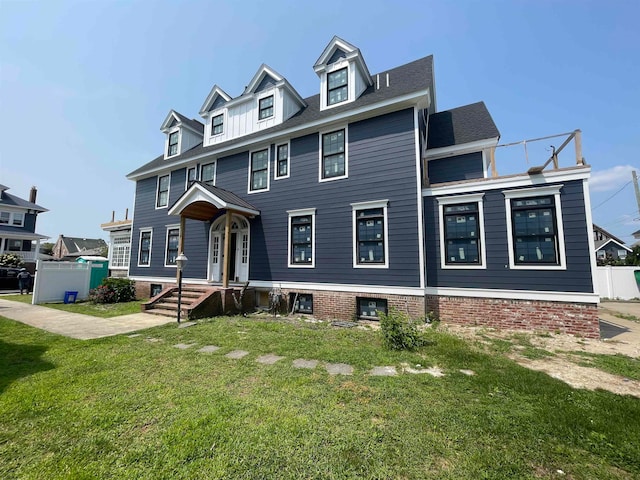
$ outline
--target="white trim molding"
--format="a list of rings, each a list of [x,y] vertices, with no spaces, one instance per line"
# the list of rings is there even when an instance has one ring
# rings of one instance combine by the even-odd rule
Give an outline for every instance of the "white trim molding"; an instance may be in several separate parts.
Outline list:
[[[389,269],[389,242],[388,233],[389,229],[388,212],[388,207],[389,199],[381,200],[353,203],[351,204],[352,210],[352,226],[353,248],[353,268],[378,269],[382,268]],[[384,254],[384,263],[377,263],[373,264],[365,263],[359,263],[358,259],[357,218],[357,212],[362,210],[371,209],[378,209],[383,208],[383,228]]]
[[[586,217],[586,226],[587,230],[586,234],[589,242],[589,250],[591,266],[592,288],[595,294],[599,294],[599,285],[596,277],[597,265],[595,250],[595,242],[593,232],[593,223],[591,205],[590,194],[588,182],[588,177],[583,180],[583,187],[584,205]]]
[[[168,173],[164,175],[158,175],[157,178],[156,185],[155,208],[156,210],[161,209],[167,209],[170,201],[171,179],[171,173]],[[160,206],[158,205],[159,201],[160,187],[160,179],[167,177],[168,179],[166,204]]]
[[[563,219],[562,212],[560,193],[563,184],[557,184],[542,187],[532,188],[523,188],[503,191],[505,202],[505,209],[507,229],[509,268],[517,270],[566,270],[566,260]],[[556,230],[558,255],[557,264],[550,265],[546,264],[515,264],[515,250],[513,242],[513,233],[511,200],[525,198],[538,197],[540,196],[553,196],[554,200]]]
[[[178,230],[178,240],[180,235],[180,226],[178,223],[173,225],[166,225],[165,246],[164,267],[169,268],[177,268],[177,264],[171,264],[167,263],[168,256],[169,250],[169,232],[172,230]],[[178,250],[178,254],[180,253]],[[179,251],[179,245],[178,248]]]
[[[137,257],[137,266],[141,268],[149,268],[151,265],[152,255],[153,233],[153,227],[147,227],[145,228],[139,228],[139,237]],[[149,240],[149,256],[147,264],[141,264],[140,261],[141,250],[142,234],[148,232],[151,234]]]
[[[288,239],[287,244],[288,248],[288,252],[287,256],[288,262],[287,264],[289,268],[315,268],[316,238],[316,208],[306,208],[308,209],[287,210],[288,218]],[[300,217],[302,216],[311,216],[311,262],[306,264],[298,264],[292,262],[292,230],[291,226],[293,217]]]
[[[441,269],[487,269],[485,233],[484,224],[484,209],[483,207],[484,193],[476,193],[441,197],[437,197],[439,212],[438,220],[439,224],[440,244]],[[460,204],[477,202],[478,208],[477,216],[478,214],[479,235],[477,239],[480,244],[480,249],[479,254],[480,260],[479,264],[466,263],[454,264],[448,264],[446,261],[446,243],[444,223],[444,206]]]
[[[424,227],[423,200],[421,191],[422,183],[422,165],[420,143],[419,114],[418,108],[414,107],[414,138],[415,144],[416,166],[417,201],[417,220],[419,248],[420,285],[423,289],[426,285],[425,272],[425,256]],[[427,120],[425,120],[425,129],[427,129]]]
[[[291,163],[291,149],[290,140],[279,142],[274,144],[274,180],[278,180],[288,178],[290,177]],[[279,148],[285,145],[287,146],[287,175],[278,176],[279,171],[278,166],[279,168]]]
[[[597,294],[593,293],[571,292],[545,291],[519,290],[493,289],[460,288],[448,287],[428,287],[423,291],[427,295],[475,298],[490,298],[529,301],[540,301],[555,302],[576,303],[595,304],[599,303],[599,298]]]
[[[249,153],[248,173],[247,194],[254,194],[264,192],[268,192],[270,189],[270,182],[271,170],[270,166],[271,160],[271,149],[269,144],[264,147],[252,150]],[[267,166],[266,187],[259,189],[252,189],[252,167],[253,155],[256,153],[262,152],[267,151]]]
[[[348,149],[349,151],[348,142],[348,124],[343,126],[338,126],[329,129],[323,130],[319,132],[319,163],[318,170],[319,176],[318,178],[319,182],[329,182],[348,178]],[[323,145],[323,137],[329,134],[339,132],[340,130],[344,130],[344,174],[339,176],[324,178],[323,165],[324,156]]]
[[[295,282],[277,281],[259,281],[251,280],[251,286],[259,288],[272,288],[276,287],[284,289],[299,290],[333,291],[351,293],[359,293],[375,295],[406,295],[424,297],[424,289],[417,287],[381,286],[367,285],[343,284],[319,283]]]

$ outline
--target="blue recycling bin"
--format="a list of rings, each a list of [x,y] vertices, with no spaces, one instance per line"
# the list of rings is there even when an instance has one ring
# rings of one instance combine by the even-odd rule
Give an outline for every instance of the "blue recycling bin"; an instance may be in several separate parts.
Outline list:
[[[64,300],[64,304],[75,303],[78,295],[78,291],[65,291]]]

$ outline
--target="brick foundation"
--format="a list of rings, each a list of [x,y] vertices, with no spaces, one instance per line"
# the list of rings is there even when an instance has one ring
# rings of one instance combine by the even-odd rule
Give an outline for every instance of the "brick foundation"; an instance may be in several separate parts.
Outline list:
[[[440,296],[427,295],[426,299],[428,311],[433,311],[441,321],[465,325],[484,326],[500,329],[526,330],[530,331],[539,330],[572,334],[588,338],[600,338],[597,304],[518,300],[510,300],[504,299]]]
[[[353,320],[357,319],[357,298],[363,297],[368,298],[383,299],[387,300],[387,305],[389,309],[393,308],[406,313],[412,318],[417,319],[425,318],[425,296],[420,296],[398,295],[344,292],[332,291],[324,291],[300,289],[294,289],[290,290],[284,289],[282,291],[288,304],[289,293],[313,294],[313,316],[319,319],[334,320],[332,319],[347,320]],[[291,311],[292,306],[288,305],[289,311]]]

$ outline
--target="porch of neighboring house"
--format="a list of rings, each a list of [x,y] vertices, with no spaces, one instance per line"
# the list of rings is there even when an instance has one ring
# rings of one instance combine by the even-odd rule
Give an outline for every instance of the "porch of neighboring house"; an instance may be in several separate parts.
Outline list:
[[[49,238],[36,233],[20,232],[9,232],[0,230],[0,255],[5,253],[15,255],[21,258],[25,263],[27,268],[33,273],[35,270],[35,264],[37,260],[43,258],[39,252],[41,241]]]
[[[250,220],[261,214],[257,209],[231,192],[196,180],[168,211],[168,215],[179,216],[180,220],[176,247],[172,249],[172,254],[169,260],[173,265],[180,254],[186,256],[188,263],[189,252],[185,250],[185,223],[187,219],[210,223],[208,274],[206,284],[183,281],[181,268],[176,268],[176,283],[154,291],[153,284],[141,288],[149,288],[152,298],[141,308],[149,313],[176,316],[180,305],[181,316],[186,319],[197,318],[241,310],[243,303],[246,307],[253,306],[253,298],[243,297],[248,283]]]

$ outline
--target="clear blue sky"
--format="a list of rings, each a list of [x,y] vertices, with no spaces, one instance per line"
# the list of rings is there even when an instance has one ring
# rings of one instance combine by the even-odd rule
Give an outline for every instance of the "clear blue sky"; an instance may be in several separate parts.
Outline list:
[[[32,185],[39,187],[38,203],[51,211],[39,216],[37,231],[54,239],[59,235],[108,238],[98,225],[110,220],[112,209],[123,219],[125,207],[133,208],[134,183],[125,179],[126,174],[162,153],[164,137],[158,128],[171,108],[194,119],[211,88],[216,83],[233,96],[239,95],[263,62],[285,76],[304,98],[318,92],[319,81],[311,66],[335,34],[360,48],[372,74],[434,53],[439,111],[482,100],[486,103],[502,135],[501,143],[583,129],[583,155],[593,168],[592,204],[595,222],[631,244],[631,232],[640,229],[639,215],[631,181],[631,169],[640,169],[640,82],[640,3],[636,1],[377,1],[179,1],[0,1],[0,183],[10,186],[10,193],[26,198]],[[531,150],[530,164],[542,164],[550,152]],[[515,165],[499,164],[499,172],[515,169]],[[527,170],[523,158],[517,170]],[[564,165],[572,162],[570,151]]]

